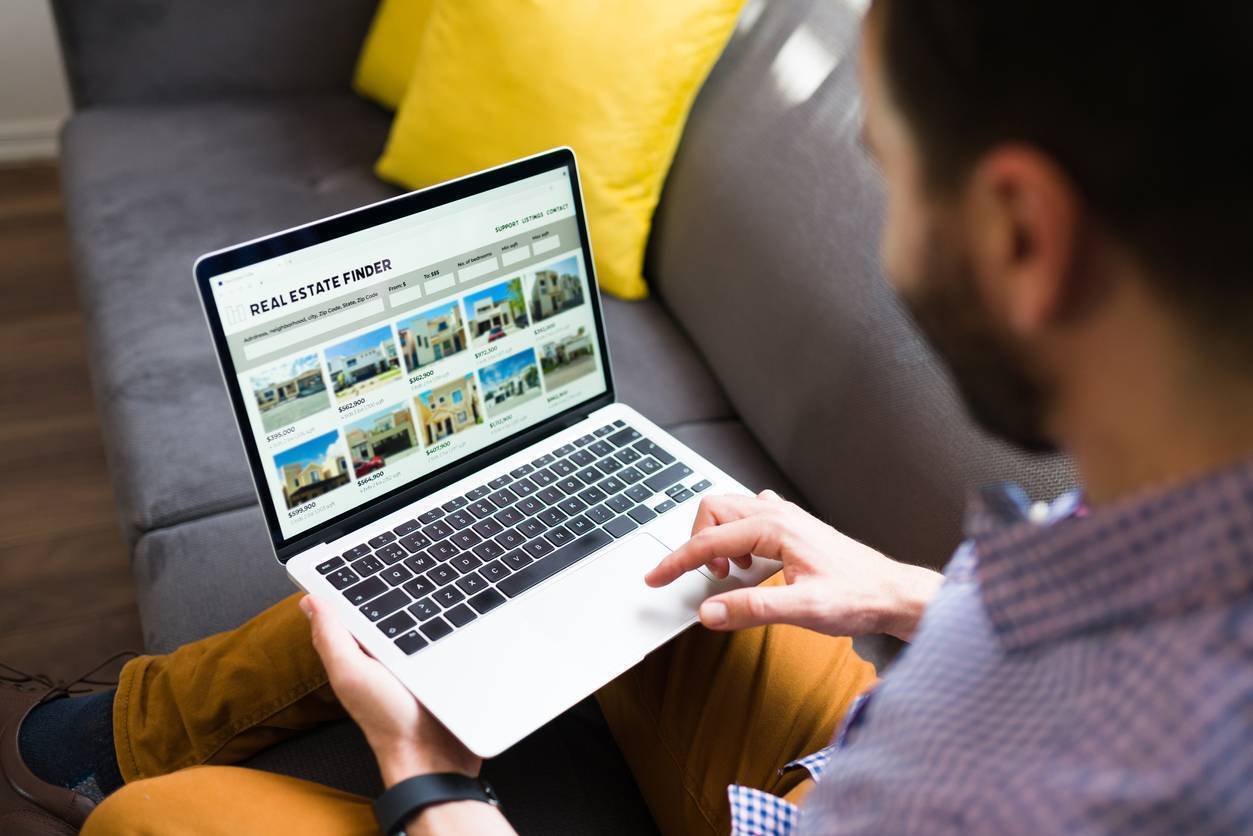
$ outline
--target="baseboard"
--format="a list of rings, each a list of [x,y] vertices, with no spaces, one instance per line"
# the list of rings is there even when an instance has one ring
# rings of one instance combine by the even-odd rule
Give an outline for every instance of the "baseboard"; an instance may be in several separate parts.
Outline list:
[[[57,155],[59,130],[62,122],[62,117],[46,117],[42,118],[19,119],[0,121],[0,162],[12,162],[54,159]]]

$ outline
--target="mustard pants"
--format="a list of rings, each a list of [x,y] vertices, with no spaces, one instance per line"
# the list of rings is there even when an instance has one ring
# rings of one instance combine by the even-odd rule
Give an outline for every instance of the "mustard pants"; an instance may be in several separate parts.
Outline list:
[[[377,834],[369,799],[290,777],[230,766],[289,736],[344,716],[310,641],[309,626],[293,594],[236,629],[189,644],[165,656],[141,656],[124,666],[115,698],[113,723],[118,761],[127,785],[105,800],[86,823],[85,834],[256,833]],[[780,765],[826,746],[851,701],[874,681],[874,668],[855,654],[847,638],[831,638],[789,626],[773,626],[731,633],[714,633],[699,627],[687,631],[598,692],[599,705],[661,831],[667,834],[727,834],[730,824],[726,785],[736,782],[799,801],[811,783],[800,769],[778,774]]]

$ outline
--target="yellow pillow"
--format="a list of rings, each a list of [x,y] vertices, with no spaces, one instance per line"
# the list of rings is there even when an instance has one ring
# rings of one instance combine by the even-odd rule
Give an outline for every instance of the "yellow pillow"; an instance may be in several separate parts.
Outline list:
[[[411,76],[420,41],[425,29],[434,0],[382,0],[371,25],[358,60],[353,83],[354,91],[394,111],[400,103]]]
[[[407,91],[376,169],[380,177],[415,189],[563,144],[573,147],[578,157],[600,287],[612,295],[631,300],[648,295],[641,265],[654,209],[691,104],[730,35],[744,0],[458,0],[434,3]]]

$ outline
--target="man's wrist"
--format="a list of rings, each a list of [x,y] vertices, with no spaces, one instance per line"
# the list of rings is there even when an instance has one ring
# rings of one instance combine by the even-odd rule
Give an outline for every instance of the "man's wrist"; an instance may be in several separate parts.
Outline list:
[[[419,775],[448,772],[464,774],[470,777],[477,777],[481,767],[481,760],[472,756],[466,757],[450,757],[419,752],[414,746],[389,746],[375,748],[377,758],[384,787],[389,788],[406,779]]]
[[[898,568],[889,592],[889,599],[884,611],[880,631],[906,641],[911,640],[925,609],[938,592],[943,583],[943,575],[927,568],[905,563],[896,563]]]

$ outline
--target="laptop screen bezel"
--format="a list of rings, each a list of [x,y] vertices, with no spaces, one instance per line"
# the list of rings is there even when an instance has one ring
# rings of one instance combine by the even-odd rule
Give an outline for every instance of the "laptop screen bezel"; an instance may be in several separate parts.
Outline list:
[[[614,402],[615,390],[599,292],[575,158],[572,148],[563,147],[257,239],[202,256],[193,266],[198,290],[275,554],[282,563],[312,547],[338,539],[583,420],[589,414]],[[606,387],[605,392],[564,409],[533,426],[506,437],[304,531],[285,539],[269,489],[265,460],[256,443],[239,379],[213,294],[213,279],[220,275],[331,241],[564,167],[569,177],[581,248],[589,285],[589,294]]]

